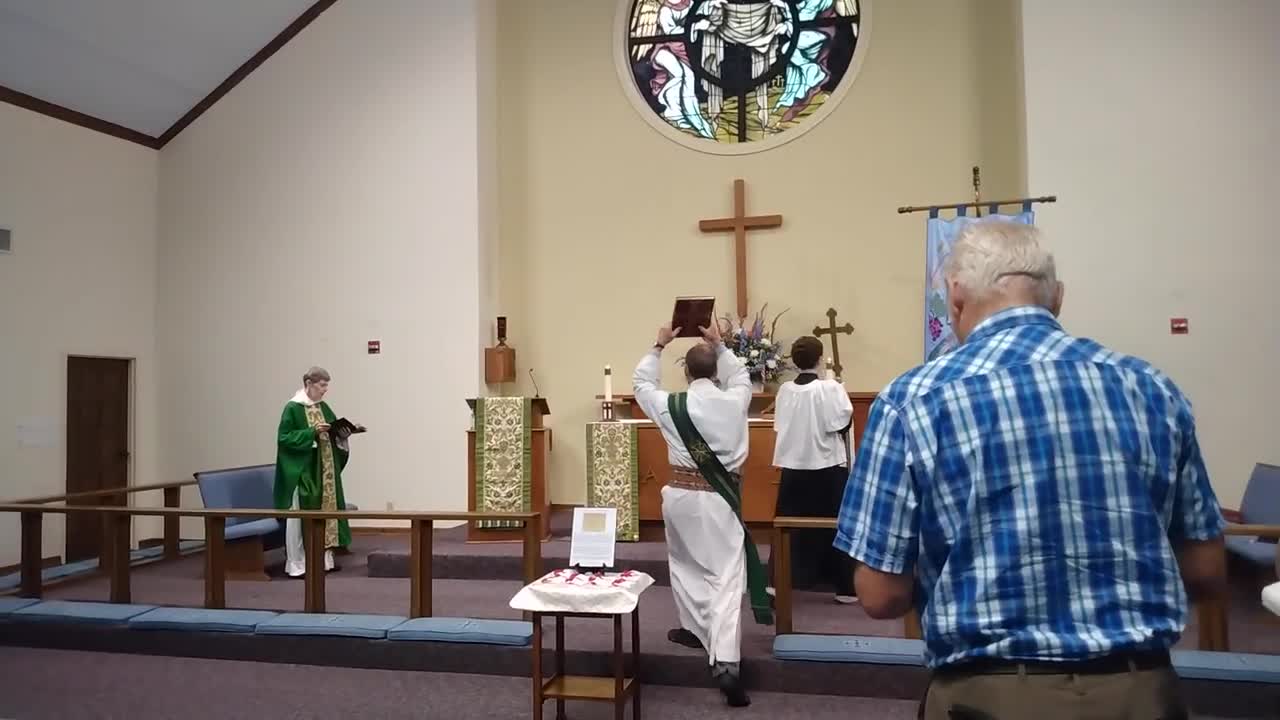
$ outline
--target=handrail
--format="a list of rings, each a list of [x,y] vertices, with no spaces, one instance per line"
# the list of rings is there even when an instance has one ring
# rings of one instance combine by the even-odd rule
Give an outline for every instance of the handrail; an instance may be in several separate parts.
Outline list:
[[[832,529],[836,527],[836,518],[779,516],[774,519],[774,574],[776,627],[778,634],[791,633],[793,626],[793,605],[792,601],[790,535],[793,530],[814,529]],[[1199,623],[1199,646],[1201,650],[1225,651],[1229,650],[1227,607],[1225,596],[1220,594],[1202,599],[1197,608]],[[1250,525],[1228,524],[1224,532],[1228,535],[1244,535],[1280,538],[1280,525]],[[904,620],[904,636],[911,638],[921,638],[921,627],[917,611],[913,610]]]
[[[116,495],[126,495],[141,492],[160,490],[169,490],[196,485],[197,481],[193,479],[182,481],[116,488],[80,492],[26,499],[14,500],[14,504],[40,504],[71,500],[75,500]]]
[[[791,533],[796,530],[819,529],[836,529],[836,518],[821,517],[779,516],[774,518],[773,544],[776,634],[787,634],[793,632],[793,596],[791,582]],[[922,633],[918,611],[913,608],[903,618],[903,637],[910,639],[921,639]]]
[[[1255,536],[1268,539],[1276,539],[1280,540],[1280,525],[1266,524],[1241,524],[1229,523],[1225,526],[1224,535],[1245,536]]]
[[[40,504],[17,503],[13,504],[0,504],[0,512],[13,512],[22,513],[36,511],[44,513],[69,514],[84,512],[96,512],[101,514],[159,517],[248,518],[273,518],[325,520],[330,519],[369,520],[419,520],[458,521],[483,520],[532,520],[540,517],[538,512],[393,511],[337,510],[282,510],[258,508],[180,508],[158,507],[86,506],[51,506]]]
[[[408,520],[411,524],[410,617],[429,617],[432,613],[432,533],[435,521],[482,520],[524,520],[522,555],[525,583],[535,581],[541,573],[540,515],[536,512],[453,512],[317,510],[280,510],[256,508],[205,509],[103,506],[53,506],[37,503],[0,503],[0,511],[21,514],[21,597],[39,598],[43,595],[42,560],[42,527],[44,514],[96,513],[104,518],[104,543],[99,565],[110,575],[110,603],[131,602],[130,578],[131,522],[134,515],[165,518],[165,557],[178,557],[178,520],[183,517],[203,517],[205,526],[205,608],[225,608],[226,554],[225,530],[227,518],[279,518],[302,519],[306,568],[304,588],[306,613],[325,612],[324,542],[326,519]],[[172,488],[166,491],[166,505],[177,500]]]
[[[774,526],[779,528],[796,529],[834,529],[836,526],[836,519],[827,517],[810,517],[788,516],[779,516],[774,519]]]

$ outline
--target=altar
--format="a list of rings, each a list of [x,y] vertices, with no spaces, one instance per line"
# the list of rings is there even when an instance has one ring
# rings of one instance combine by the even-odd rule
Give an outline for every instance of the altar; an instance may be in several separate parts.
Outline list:
[[[749,524],[763,526],[772,525],[781,472],[772,465],[775,435],[771,413],[774,397],[773,392],[754,393],[748,421],[749,455],[742,469],[743,517]],[[666,444],[658,427],[646,417],[633,395],[614,395],[618,404],[618,421],[635,425],[640,530],[642,538],[651,535],[662,524],[661,491],[670,476]],[[849,392],[853,408],[853,428],[850,433],[855,453],[861,431],[865,428],[870,407],[879,393],[871,392]]]

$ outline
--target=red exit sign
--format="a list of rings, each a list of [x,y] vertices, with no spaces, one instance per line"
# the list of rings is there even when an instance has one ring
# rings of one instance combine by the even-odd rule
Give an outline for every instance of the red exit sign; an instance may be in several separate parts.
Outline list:
[[[370,340],[367,344],[367,350],[368,354],[373,355],[380,354],[381,345],[379,340]]]
[[[1188,322],[1188,318],[1171,318],[1170,323],[1170,333],[1176,335],[1183,335],[1188,334],[1189,330]]]

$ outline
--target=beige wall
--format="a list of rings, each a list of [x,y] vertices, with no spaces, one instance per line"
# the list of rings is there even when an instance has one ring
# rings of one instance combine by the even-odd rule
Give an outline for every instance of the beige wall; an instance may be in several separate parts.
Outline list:
[[[968,199],[971,165],[983,166],[988,198],[1018,192],[1023,186],[1017,72],[1014,2],[980,0],[941,3],[920,1],[875,2],[869,53],[854,87],[840,107],[808,135],[774,150],[742,157],[717,157],[688,150],[660,136],[637,115],[618,82],[613,55],[614,2],[554,1],[503,5],[501,14],[502,310],[510,316],[522,379],[531,366],[552,409],[556,433],[552,464],[554,502],[584,501],[584,423],[593,418],[603,365],[611,364],[620,375],[619,391],[628,390],[631,369],[669,314],[674,295],[715,294],[726,311],[734,306],[732,240],[698,233],[697,220],[730,212],[733,178],[748,182],[748,212],[784,214],[784,228],[749,237],[750,306],[790,309],[778,329],[787,340],[812,329],[831,305],[857,329],[841,346],[849,388],[873,391],[921,358],[924,217],[896,215],[897,206]]]
[[[478,172],[482,132],[479,128],[477,13],[493,11],[475,4],[380,0],[338,3],[162,151],[160,334],[166,472],[179,477],[201,469],[274,462],[276,422],[308,365],[324,365],[335,376],[329,400],[336,411],[369,425],[370,434],[358,437],[346,478],[347,498],[365,509],[465,509],[466,499],[464,433],[469,417],[464,400],[480,388],[481,213]],[[365,354],[369,339],[382,340],[382,355]]]
[[[156,367],[155,341],[157,156],[155,151],[0,103],[0,226],[13,230],[14,254],[0,256],[0,435],[0,497],[12,499],[65,492],[66,363],[68,354],[134,358],[131,483],[158,483],[162,476],[157,472]],[[18,562],[20,547],[19,521],[15,515],[0,514],[0,566]],[[43,555],[62,554],[65,539],[63,517],[54,515],[44,519]],[[19,442],[17,425],[51,421],[54,436],[51,448]]]
[[[1280,85],[1274,29],[1280,25],[1280,4],[1263,0],[1238,0],[1213,4],[1185,2],[1067,3],[1027,0],[1023,4],[1029,180],[1032,193],[1057,193],[1062,201],[1043,212],[1038,220],[1053,242],[1068,289],[1063,318],[1070,329],[1154,362],[1179,384],[1195,404],[1199,436],[1215,487],[1224,505],[1237,505],[1254,462],[1280,462],[1280,383],[1276,371],[1280,334],[1274,276],[1280,265],[1280,246],[1268,211],[1280,194],[1280,152],[1273,136],[1280,118]],[[1170,317],[1188,317],[1190,334],[1170,336]]]

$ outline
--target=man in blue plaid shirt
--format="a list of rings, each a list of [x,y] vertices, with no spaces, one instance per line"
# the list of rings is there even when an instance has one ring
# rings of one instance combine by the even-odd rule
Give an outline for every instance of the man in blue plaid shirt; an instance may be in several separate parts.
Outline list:
[[[963,231],[945,265],[952,325],[962,345],[950,354],[906,373],[889,384],[873,406],[843,500],[835,546],[859,561],[855,584],[864,609],[874,618],[900,617],[917,608],[921,615],[928,665],[935,671],[923,710],[925,718],[1185,718],[1168,652],[1186,626],[1189,593],[1215,592],[1224,581],[1223,520],[1198,447],[1191,407],[1175,385],[1147,363],[1066,333],[1056,319],[1063,295],[1052,258],[1032,226],[983,220]]]

